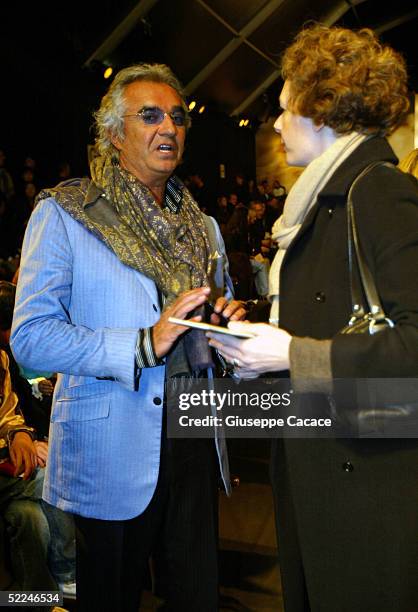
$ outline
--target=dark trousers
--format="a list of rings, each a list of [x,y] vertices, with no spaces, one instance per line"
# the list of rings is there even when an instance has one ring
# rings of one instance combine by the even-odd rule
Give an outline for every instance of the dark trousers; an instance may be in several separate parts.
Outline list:
[[[77,612],[138,612],[142,590],[146,581],[149,556],[153,556],[158,594],[165,601],[164,610],[187,612],[216,612],[218,608],[218,534],[217,473],[213,440],[164,440],[158,484],[150,504],[142,514],[130,520],[122,521],[109,521],[75,516],[77,549]]]

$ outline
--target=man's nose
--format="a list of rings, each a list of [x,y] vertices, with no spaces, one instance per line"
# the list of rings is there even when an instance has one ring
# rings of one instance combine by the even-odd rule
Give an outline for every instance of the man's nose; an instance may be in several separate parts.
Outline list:
[[[169,134],[175,134],[177,131],[177,127],[169,113],[165,113],[164,118],[159,127],[159,128],[162,133]]]

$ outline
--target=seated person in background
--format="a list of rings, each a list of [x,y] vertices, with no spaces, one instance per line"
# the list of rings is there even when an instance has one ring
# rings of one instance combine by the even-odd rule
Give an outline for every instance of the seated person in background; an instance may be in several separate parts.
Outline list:
[[[227,195],[222,194],[217,197],[217,203],[215,211],[214,216],[219,225],[222,235],[224,235],[227,223],[233,211],[232,206],[228,202]]]
[[[31,384],[21,371],[10,349],[9,340],[15,300],[16,286],[12,282],[0,281],[0,347],[7,353],[9,360],[9,369],[12,382],[12,387],[19,399],[19,405],[26,423],[36,430],[38,440],[48,439],[49,422],[50,418],[52,395],[56,376],[40,377],[35,377],[32,371],[31,376],[35,382]]]
[[[10,565],[14,580],[8,587],[13,590],[57,590],[57,585],[48,567],[47,559],[50,534],[48,523],[40,503],[39,481],[32,476],[38,464],[38,452],[34,442],[35,432],[25,424],[23,417],[17,412],[18,398],[12,390],[10,376],[8,369],[8,358],[5,352],[0,349],[0,509],[9,537]],[[39,451],[42,459],[42,447]]]
[[[44,469],[47,461],[48,447],[47,443],[51,400],[53,388],[51,381],[41,378],[37,386],[45,397],[40,399],[33,396],[31,384],[20,374],[19,367],[14,358],[9,345],[10,332],[15,298],[15,285],[6,281],[0,281],[0,348],[8,360],[8,369],[13,395],[19,404],[19,422],[23,422],[25,426],[32,425],[28,429],[35,440],[34,445],[36,450],[37,460],[35,464]],[[36,476],[36,483],[29,488],[30,494],[38,502],[48,521],[47,528],[45,532],[49,545],[48,552],[48,559],[51,571],[59,586],[66,596],[75,596],[75,535],[72,515],[64,512],[41,500],[42,486],[44,474],[41,469]]]
[[[270,262],[264,255],[262,251],[262,243],[264,240],[264,230],[257,222],[257,212],[250,206],[248,213],[248,250],[250,259],[250,263],[254,277],[255,288],[259,297],[266,297],[268,293],[268,275],[270,266]]]
[[[228,205],[231,211],[231,214],[223,229],[223,236],[228,257],[230,274],[234,284],[235,298],[242,300],[247,300],[253,297],[254,288],[253,275],[249,255],[248,232],[248,208],[242,203],[238,201],[238,197],[235,193],[231,193],[228,200]]]

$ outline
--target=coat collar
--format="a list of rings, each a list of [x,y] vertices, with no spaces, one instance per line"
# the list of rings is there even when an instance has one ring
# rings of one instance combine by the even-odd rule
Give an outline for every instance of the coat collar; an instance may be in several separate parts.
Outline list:
[[[354,180],[367,165],[375,161],[388,161],[397,165],[398,160],[393,150],[386,139],[381,137],[373,137],[360,144],[356,150],[338,167],[334,174],[318,195],[318,199],[307,215],[297,235],[290,245],[286,252],[283,262],[284,263],[288,255],[301,238],[312,225],[321,206],[330,206],[333,208],[339,203],[345,205],[349,189]]]
[[[387,140],[381,137],[373,137],[360,144],[356,150],[343,162],[319,194],[318,201],[331,197],[346,197],[350,187],[354,180],[366,166],[375,161],[386,161],[397,164],[398,160]]]

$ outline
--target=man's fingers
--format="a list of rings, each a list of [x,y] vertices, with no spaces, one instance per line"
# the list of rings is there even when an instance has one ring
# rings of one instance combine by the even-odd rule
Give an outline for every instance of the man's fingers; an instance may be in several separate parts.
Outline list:
[[[23,479],[25,480],[29,478],[37,464],[37,459],[36,455],[34,455],[29,451],[24,451],[23,454],[23,460],[24,468]]]
[[[12,461],[15,467],[14,476],[14,477],[18,477],[22,471],[23,467],[23,458],[22,454],[19,449],[17,452],[13,453],[14,457],[12,458],[12,454],[10,454]]]
[[[247,314],[247,312],[245,308],[241,307],[231,314],[230,319],[232,321],[241,321]]]
[[[208,296],[209,292],[209,288],[198,288],[200,289],[192,290],[184,294],[174,302],[170,308],[165,312],[169,313],[169,316],[173,316],[177,318],[183,318],[191,311],[205,302]]]

